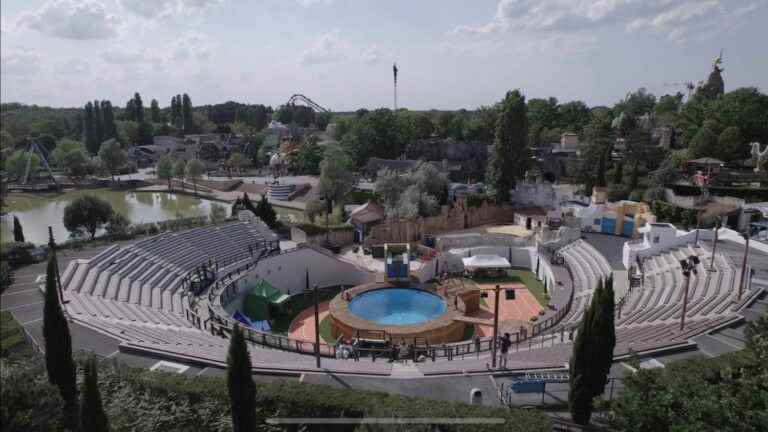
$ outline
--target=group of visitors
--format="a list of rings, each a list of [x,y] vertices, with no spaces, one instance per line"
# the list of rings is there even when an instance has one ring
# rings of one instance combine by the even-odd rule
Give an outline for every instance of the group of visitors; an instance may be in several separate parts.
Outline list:
[[[354,338],[350,341],[342,339],[337,346],[337,352],[339,356],[343,359],[347,359],[353,356],[353,355],[357,350],[359,343],[357,339]]]

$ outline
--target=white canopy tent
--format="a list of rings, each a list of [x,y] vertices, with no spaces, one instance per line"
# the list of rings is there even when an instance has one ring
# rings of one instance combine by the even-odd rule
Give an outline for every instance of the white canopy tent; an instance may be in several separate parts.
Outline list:
[[[506,258],[496,255],[477,255],[462,259],[465,269],[469,271],[491,269],[506,269],[511,268],[511,264]]]

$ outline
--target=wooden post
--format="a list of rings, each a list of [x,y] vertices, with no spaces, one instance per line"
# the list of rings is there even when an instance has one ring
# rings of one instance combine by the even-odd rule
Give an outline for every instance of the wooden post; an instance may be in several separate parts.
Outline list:
[[[319,299],[318,286],[316,283],[314,286],[314,306],[315,328],[315,347],[316,365],[317,369],[321,367],[320,351],[320,337],[319,330],[320,332],[319,319]]]
[[[747,265],[747,261],[749,248],[749,232],[747,231],[744,235],[746,243],[745,244],[745,249],[743,258],[742,267],[738,292],[737,302],[740,302],[742,298],[743,290],[745,282],[745,277]]]

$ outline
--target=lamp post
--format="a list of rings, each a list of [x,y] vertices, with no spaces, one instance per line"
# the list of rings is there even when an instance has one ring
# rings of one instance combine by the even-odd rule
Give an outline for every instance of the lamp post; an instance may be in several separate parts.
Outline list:
[[[715,228],[714,242],[713,245],[711,260],[709,268],[709,271],[714,272],[715,270],[714,266],[714,262],[716,250],[718,239],[719,230],[721,226],[721,221],[719,217],[715,220],[714,228]]]
[[[701,219],[701,211],[697,209],[697,221],[695,237],[694,243],[694,247],[697,248],[699,247],[699,235]]]
[[[318,286],[319,285],[315,284],[312,289],[313,294],[314,310],[314,323],[315,333],[314,352],[316,359],[316,366],[318,369],[321,368],[320,346],[320,337],[319,314],[319,299]],[[305,288],[305,292],[309,292],[309,288]]]
[[[493,339],[493,351],[492,366],[495,370],[497,359],[498,332],[499,299],[500,291],[500,285],[497,284],[494,289],[495,298],[494,301],[494,316]]]
[[[748,229],[742,234],[745,239],[745,247],[743,259],[742,263],[742,267],[738,292],[737,302],[740,302],[742,298],[743,290],[745,282],[745,276],[746,272],[750,237]]]
[[[691,271],[695,274],[697,273],[696,267],[700,262],[698,256],[692,255],[685,259],[679,261],[685,280],[683,299],[683,304],[680,325],[680,331],[684,330],[685,318],[687,313],[688,295]]]

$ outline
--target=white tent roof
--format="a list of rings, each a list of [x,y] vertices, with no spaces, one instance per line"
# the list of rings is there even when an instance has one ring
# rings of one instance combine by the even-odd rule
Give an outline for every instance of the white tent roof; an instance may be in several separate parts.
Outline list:
[[[506,258],[496,255],[477,255],[462,259],[465,269],[469,270],[484,269],[498,269],[511,268],[511,265]]]

